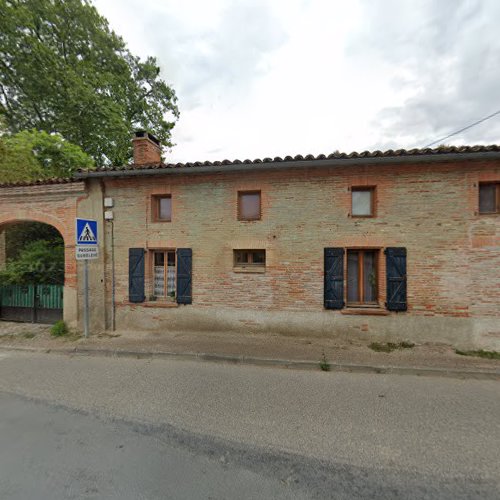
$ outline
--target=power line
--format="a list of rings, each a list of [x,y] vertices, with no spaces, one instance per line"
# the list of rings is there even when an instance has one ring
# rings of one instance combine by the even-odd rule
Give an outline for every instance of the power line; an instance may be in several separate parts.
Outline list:
[[[469,129],[500,114],[500,110],[497,110],[497,111],[483,118],[452,133],[444,137],[430,143],[424,146],[424,148],[427,148],[435,144],[443,141],[453,136]]]

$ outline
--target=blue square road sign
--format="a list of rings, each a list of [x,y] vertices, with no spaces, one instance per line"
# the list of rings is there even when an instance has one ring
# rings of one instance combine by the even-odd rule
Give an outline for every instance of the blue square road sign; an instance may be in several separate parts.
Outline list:
[[[83,219],[77,218],[76,221],[76,245],[98,245],[98,241],[97,222],[96,220]]]

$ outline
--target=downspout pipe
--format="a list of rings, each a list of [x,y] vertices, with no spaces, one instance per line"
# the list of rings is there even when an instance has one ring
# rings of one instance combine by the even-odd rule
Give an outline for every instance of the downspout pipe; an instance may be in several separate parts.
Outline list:
[[[112,331],[116,331],[116,301],[115,294],[116,296],[115,289],[115,260],[114,237],[114,221],[110,219],[111,229],[111,247],[112,281],[112,310],[111,323]]]
[[[116,330],[116,296],[115,273],[115,260],[114,227],[114,221],[104,219],[104,224],[109,223],[111,230],[111,290],[112,294],[111,313],[111,330],[114,331]],[[106,187],[105,182],[101,179],[100,183],[102,192],[102,198],[103,204],[106,197]],[[105,207],[103,205],[103,216],[105,211]],[[105,269],[107,267],[105,263]],[[106,300],[104,303],[106,304]]]

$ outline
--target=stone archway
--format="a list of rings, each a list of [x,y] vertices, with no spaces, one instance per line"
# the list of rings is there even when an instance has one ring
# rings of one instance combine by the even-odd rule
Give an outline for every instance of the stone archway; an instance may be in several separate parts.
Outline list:
[[[64,271],[64,299],[63,318],[71,326],[77,326],[78,316],[77,266],[74,254],[74,223],[77,213],[77,208],[79,200],[85,197],[85,186],[83,182],[72,182],[62,181],[57,183],[16,185],[4,186],[0,187],[0,266],[5,258],[5,240],[2,236],[2,229],[9,225],[24,221],[31,221],[40,222],[52,226],[58,230],[64,241],[65,266]]]

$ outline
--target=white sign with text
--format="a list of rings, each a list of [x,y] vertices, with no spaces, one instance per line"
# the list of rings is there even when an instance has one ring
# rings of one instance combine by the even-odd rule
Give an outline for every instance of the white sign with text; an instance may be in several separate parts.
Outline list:
[[[75,247],[76,251],[76,260],[97,259],[98,257],[98,247],[96,246],[86,246],[80,245]]]

